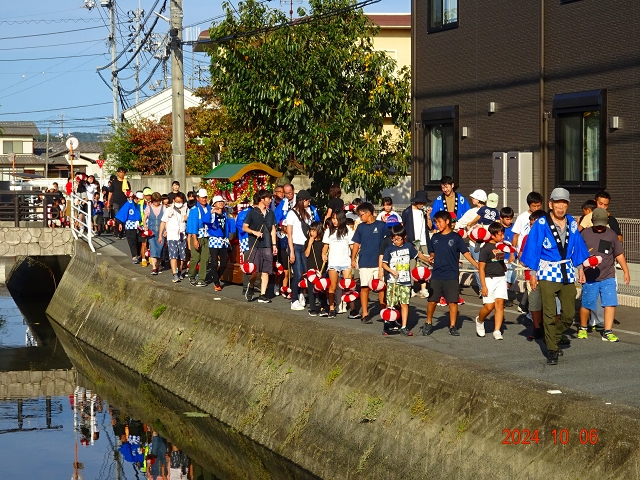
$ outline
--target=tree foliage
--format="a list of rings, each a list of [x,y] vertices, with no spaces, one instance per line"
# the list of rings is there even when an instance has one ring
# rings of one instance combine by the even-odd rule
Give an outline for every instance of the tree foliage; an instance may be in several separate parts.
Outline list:
[[[351,192],[360,186],[369,198],[376,198],[383,189],[397,184],[397,176],[406,174],[409,163],[410,82],[407,71],[395,73],[395,62],[384,53],[373,49],[372,37],[377,31],[362,11],[348,8],[354,4],[351,0],[309,0],[309,13],[298,9],[301,20],[295,26],[276,28],[288,22],[283,13],[255,0],[248,0],[238,5],[237,10],[229,3],[223,4],[227,16],[209,30],[212,39],[231,39],[222,43],[212,43],[207,49],[211,59],[212,87],[226,111],[227,119],[220,134],[224,140],[223,161],[259,161],[290,175],[302,173],[313,179],[312,188],[317,196],[325,196],[331,183],[338,183]],[[394,127],[384,130],[385,121]]]
[[[106,168],[110,172],[114,172],[121,166],[130,171],[137,171],[147,175],[164,175],[172,173],[172,117],[168,115],[158,121],[148,118],[118,124],[106,145],[105,152],[108,158]],[[186,171],[187,175],[204,175],[210,171],[213,157],[219,150],[220,125],[224,122],[224,110],[219,108],[218,102],[210,87],[203,87],[194,93],[201,98],[201,105],[185,110]]]

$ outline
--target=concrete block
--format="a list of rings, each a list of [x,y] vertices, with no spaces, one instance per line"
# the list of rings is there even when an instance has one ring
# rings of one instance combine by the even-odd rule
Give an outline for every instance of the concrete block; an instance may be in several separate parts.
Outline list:
[[[26,244],[25,244],[27,248],[27,255],[32,256],[38,256],[43,254],[44,253],[38,243],[28,243]]]
[[[21,243],[25,243],[26,244],[31,242],[32,236],[28,231],[32,229],[26,228],[28,229],[21,229],[19,233],[21,236]]]
[[[38,383],[42,381],[44,375],[42,371],[31,371],[30,374],[30,381],[34,383]]]
[[[13,231],[9,231],[5,233],[5,243],[6,243],[10,245],[17,245],[21,243],[22,239],[18,229],[14,229]]]
[[[44,234],[47,233],[48,228],[46,231],[44,228],[28,228],[28,232],[29,232],[32,238],[32,242],[34,239],[37,240]]]
[[[47,251],[52,248],[53,244],[53,236],[49,234],[44,234],[38,241],[38,245],[43,251]]]

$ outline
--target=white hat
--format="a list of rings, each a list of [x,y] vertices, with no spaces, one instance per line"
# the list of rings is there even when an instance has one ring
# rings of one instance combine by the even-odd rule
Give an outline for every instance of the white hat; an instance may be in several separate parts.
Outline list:
[[[490,208],[495,208],[497,207],[499,202],[499,198],[498,194],[494,193],[492,193],[488,195],[486,205]]]
[[[139,191],[135,193],[135,195],[137,199],[143,199],[144,197],[143,192]]]
[[[218,195],[217,195],[215,196],[214,196],[211,202],[214,204],[217,202],[225,202],[224,198],[222,196]]]
[[[476,189],[470,196],[475,199],[483,203],[487,203],[487,195],[485,191],[481,189]]]
[[[204,188],[200,188],[197,193],[197,196],[203,198],[208,197],[208,193],[206,189]]]

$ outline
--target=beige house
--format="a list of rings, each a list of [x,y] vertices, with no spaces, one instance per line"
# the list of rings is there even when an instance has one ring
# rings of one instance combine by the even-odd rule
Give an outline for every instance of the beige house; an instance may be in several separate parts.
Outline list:
[[[44,174],[44,164],[40,158],[34,152],[34,136],[39,135],[40,133],[34,122],[10,121],[2,121],[0,125],[0,181],[7,182],[13,180],[12,173],[25,174],[28,176],[39,176]]]
[[[123,117],[128,121],[134,121],[146,118],[158,121],[166,115],[171,114],[172,110],[172,88],[167,88],[149,97],[128,109],[122,112]],[[184,105],[185,109],[197,106],[201,103],[200,99],[194,95],[191,90],[184,88]]]
[[[368,18],[374,23],[379,26],[380,30],[373,40],[375,50],[386,52],[392,59],[396,60],[399,69],[405,66],[411,66],[411,14],[401,13],[382,13],[380,14],[367,14]]]

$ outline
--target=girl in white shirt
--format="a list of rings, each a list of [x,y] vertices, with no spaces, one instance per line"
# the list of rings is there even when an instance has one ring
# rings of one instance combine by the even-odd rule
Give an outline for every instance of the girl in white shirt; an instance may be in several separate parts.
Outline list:
[[[324,233],[323,241],[324,245],[323,250],[323,259],[328,265],[328,273],[330,281],[328,292],[328,298],[330,311],[328,317],[332,318],[336,317],[335,304],[335,294],[340,274],[342,273],[343,278],[351,278],[351,249],[353,232],[346,226],[346,217],[344,212],[340,211],[332,214],[331,223]]]

